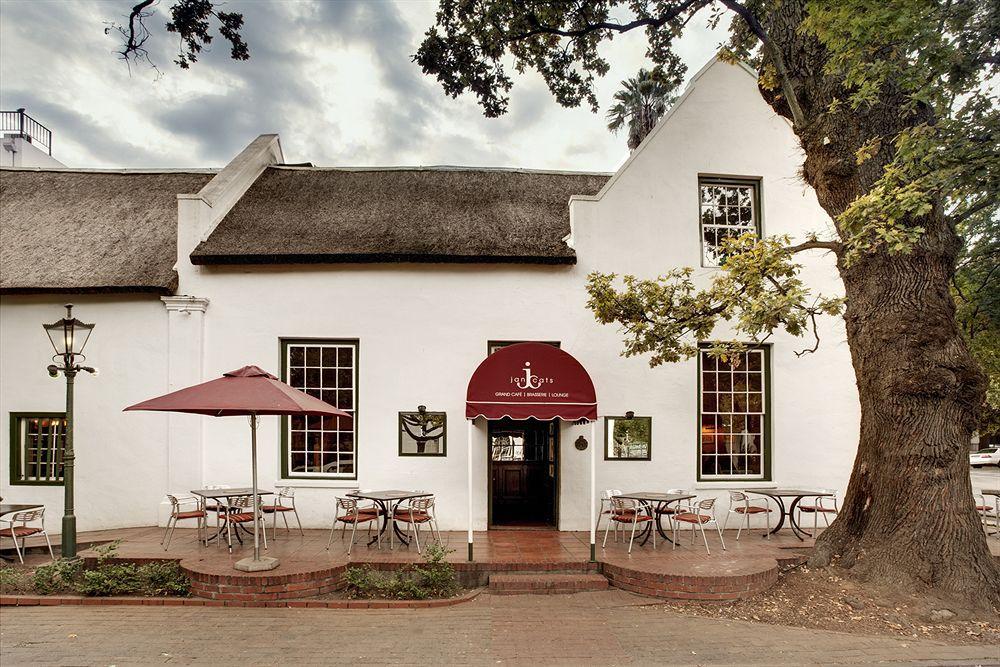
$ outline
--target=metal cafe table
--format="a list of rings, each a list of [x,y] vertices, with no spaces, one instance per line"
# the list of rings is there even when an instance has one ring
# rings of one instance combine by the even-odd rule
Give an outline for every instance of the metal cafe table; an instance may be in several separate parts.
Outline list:
[[[779,518],[776,526],[768,533],[774,535],[783,527],[786,517],[793,532],[798,539],[804,541],[805,537],[812,537],[812,534],[802,529],[797,523],[794,512],[797,506],[804,497],[831,497],[835,494],[820,491],[789,488],[776,488],[772,489],[747,489],[746,492],[769,497],[779,506]],[[793,498],[786,508],[783,498]]]
[[[38,509],[42,509],[44,506],[37,504],[0,504],[0,517],[10,514]],[[3,556],[3,560],[13,560],[13,559]]]
[[[345,495],[352,498],[371,500],[378,506],[383,516],[383,521],[376,536],[368,542],[368,547],[377,542],[386,531],[390,523],[396,536],[404,546],[409,544],[404,534],[394,522],[394,513],[396,508],[403,500],[432,496],[432,493],[421,491],[387,490],[380,491],[353,491]]]
[[[630,492],[613,496],[619,498],[635,500],[647,503],[654,509],[657,532],[662,538],[672,543],[671,537],[662,528],[662,516],[667,512],[663,511],[672,503],[695,499],[695,494],[670,494],[651,492]],[[641,540],[640,544],[644,546],[652,533],[652,522],[648,522],[640,534]]]
[[[191,494],[202,499],[203,507],[205,500],[210,499],[214,500],[219,511],[227,511],[226,507],[230,498],[253,495],[253,489],[249,486],[239,488],[228,488],[210,489],[190,490]],[[240,528],[249,535],[254,534],[242,524],[237,524],[237,528],[234,532],[240,544],[244,543],[240,534]],[[225,525],[219,527],[217,533],[205,539],[205,544],[214,539],[222,539],[225,532]],[[257,496],[272,495],[273,491],[258,489]]]

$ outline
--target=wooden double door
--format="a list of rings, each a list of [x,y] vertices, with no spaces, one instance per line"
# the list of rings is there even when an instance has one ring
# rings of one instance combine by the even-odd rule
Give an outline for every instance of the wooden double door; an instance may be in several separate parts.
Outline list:
[[[558,424],[554,421],[500,419],[489,421],[490,527],[551,528],[557,526]]]

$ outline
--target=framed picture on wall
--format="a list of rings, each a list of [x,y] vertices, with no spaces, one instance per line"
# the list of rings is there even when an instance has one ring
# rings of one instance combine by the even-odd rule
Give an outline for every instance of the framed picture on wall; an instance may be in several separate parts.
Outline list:
[[[425,406],[418,406],[418,410],[414,412],[398,412],[399,443],[399,456],[446,456],[446,412],[429,412]]]
[[[651,460],[651,417],[634,416],[631,412],[623,416],[611,416],[605,417],[605,460]]]

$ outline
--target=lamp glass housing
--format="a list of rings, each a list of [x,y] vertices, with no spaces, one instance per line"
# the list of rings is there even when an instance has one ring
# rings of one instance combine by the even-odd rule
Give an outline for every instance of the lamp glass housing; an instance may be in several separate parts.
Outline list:
[[[61,356],[82,354],[84,348],[95,325],[85,323],[73,317],[71,311],[72,306],[67,304],[67,316],[56,322],[43,326],[57,355]]]

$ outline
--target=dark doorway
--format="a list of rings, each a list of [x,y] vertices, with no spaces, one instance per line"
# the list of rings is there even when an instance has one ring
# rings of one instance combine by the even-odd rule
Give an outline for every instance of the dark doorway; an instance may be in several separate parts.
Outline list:
[[[554,528],[557,523],[558,428],[555,421],[505,419],[489,421],[490,528]]]

